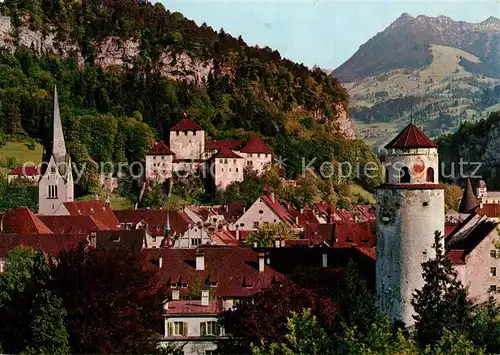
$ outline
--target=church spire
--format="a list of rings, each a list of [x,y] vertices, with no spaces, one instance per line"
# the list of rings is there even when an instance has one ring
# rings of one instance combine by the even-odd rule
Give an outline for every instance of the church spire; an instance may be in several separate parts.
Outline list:
[[[57,87],[55,84],[54,89],[53,117],[52,154],[57,161],[64,161],[66,154],[66,149],[61,120],[59,108],[58,95],[57,91]]]

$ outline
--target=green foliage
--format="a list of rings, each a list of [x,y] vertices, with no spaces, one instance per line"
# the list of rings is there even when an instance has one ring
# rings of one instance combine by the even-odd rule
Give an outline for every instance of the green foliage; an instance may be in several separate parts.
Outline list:
[[[12,183],[8,183],[6,179],[0,179],[0,210],[7,210],[11,208],[29,208],[34,211],[38,211],[38,189],[29,183],[14,180]]]
[[[5,351],[11,353],[34,354],[46,353],[55,354],[69,354],[68,337],[64,323],[65,311],[60,300],[50,289],[49,284],[51,280],[50,268],[44,255],[29,248],[18,247],[10,251],[7,257],[4,273],[0,275],[0,323],[0,341]]]
[[[247,236],[246,241],[249,245],[253,245],[256,243],[258,247],[272,247],[276,238],[285,239],[292,239],[297,238],[297,233],[286,224],[282,223],[271,223],[260,226],[258,230],[251,233]]]
[[[423,271],[423,276],[425,283],[422,289],[415,291],[412,301],[415,312],[417,339],[419,343],[424,344],[435,345],[444,335],[446,331],[455,332],[458,334],[468,334],[473,320],[473,303],[468,299],[467,290],[458,279],[458,276],[451,262],[445,254],[442,247],[443,242],[440,236],[440,232],[436,231],[434,246],[436,257],[422,263]]]
[[[456,185],[450,185],[446,184],[444,189],[445,195],[445,207],[448,209],[452,209],[456,211],[458,211],[460,204],[460,203],[462,196],[462,190],[460,186]]]
[[[488,301],[477,306],[470,332],[470,338],[476,346],[483,347],[487,353],[500,353],[500,307],[496,302],[493,297],[490,297]]]
[[[287,327],[288,333],[286,334],[282,343],[271,343],[267,349],[264,346],[258,347],[251,343],[251,350],[253,355],[285,355],[304,354],[317,355],[336,354],[333,348],[331,339],[324,330],[318,324],[316,318],[309,309],[304,309],[300,315],[293,311],[287,322]]]
[[[167,197],[165,193],[165,187],[163,183],[158,183],[154,182],[150,188],[150,190],[145,193],[145,195],[140,203],[141,207],[156,209],[162,208],[165,204],[167,200]]]

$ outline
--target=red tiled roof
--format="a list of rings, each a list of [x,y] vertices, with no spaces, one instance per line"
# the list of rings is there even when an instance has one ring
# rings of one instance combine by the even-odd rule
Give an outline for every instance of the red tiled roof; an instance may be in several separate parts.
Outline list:
[[[283,222],[295,228],[299,227],[295,222],[295,220],[284,208],[276,199],[272,200],[270,196],[266,195],[264,195],[260,197],[268,206],[282,221]]]
[[[9,173],[8,175],[25,176],[33,176],[40,175],[40,170],[38,167],[34,166],[18,166]]]
[[[36,250],[41,251],[51,256],[56,256],[61,250],[75,247],[78,243],[82,241],[88,244],[88,235],[84,234],[44,234],[28,235],[6,234],[0,234],[0,257],[5,257],[12,248],[23,246],[32,248]]]
[[[152,148],[148,151],[147,155],[175,155],[163,141],[158,141],[160,142],[156,142]]]
[[[240,156],[228,148],[222,147],[219,151],[215,156],[217,158],[223,158],[238,159],[242,159],[244,158]]]
[[[375,248],[357,247],[355,247],[356,250],[365,255],[369,257],[375,261],[376,259],[376,252]]]
[[[335,213],[340,219],[340,220],[347,221],[352,221],[354,220],[354,216],[348,211],[344,209],[337,209],[336,208]]]
[[[218,244],[233,245],[237,245],[240,243],[239,242],[235,237],[229,230],[223,229],[222,230],[218,230],[213,233],[213,240]]]
[[[467,254],[465,250],[453,249],[449,250],[448,250],[446,254],[451,261],[454,265],[465,265],[466,263],[466,256]]]
[[[193,119],[185,118],[184,118],[170,129],[172,131],[199,131],[203,130]]]
[[[219,314],[222,310],[222,302],[220,298],[216,298],[209,301],[209,305],[201,305],[201,300],[178,300],[168,301],[168,308],[165,312],[169,315],[184,315],[188,314],[192,315],[205,314]]]
[[[41,215],[37,217],[55,233],[60,234],[88,234],[94,231],[101,231],[110,230],[110,228],[97,220],[91,216],[41,216]]]
[[[445,231],[444,236],[446,237],[450,235],[457,227],[458,229],[458,225],[452,224],[445,224]]]
[[[196,249],[149,249],[142,251],[146,260],[157,260],[160,255],[162,256],[162,267],[160,271],[160,276],[163,284],[178,283],[180,279],[189,284],[196,281],[204,285],[207,281],[217,280],[217,286],[211,288],[211,295],[221,297],[246,297],[271,286],[273,280],[285,280],[284,275],[267,266],[262,273],[258,271],[258,252],[246,247],[209,246]],[[205,270],[196,270],[195,263],[197,253],[203,253]],[[187,296],[190,288],[180,288],[180,296]],[[244,283],[251,283],[251,287],[245,287]]]
[[[2,220],[3,230],[4,233],[13,233],[23,235],[50,234],[54,232],[46,226],[30,209],[26,208],[10,209],[5,213]]]
[[[375,221],[362,222],[346,221],[336,221],[334,235],[335,238],[334,247],[346,247],[351,246],[374,247],[376,243],[376,236],[374,232],[375,226]]]
[[[112,209],[106,206],[104,201],[100,200],[92,200],[88,201],[84,201],[64,202],[63,205],[68,211],[71,216],[90,216],[102,224],[113,230],[118,229],[119,222],[114,214]]]
[[[481,204],[479,209],[477,211],[478,214],[483,215],[488,217],[499,218],[500,218],[500,204],[496,203],[484,203],[486,204]]]
[[[324,241],[330,243],[331,243],[334,235],[335,228],[334,224],[323,223],[321,224],[317,223],[313,223],[305,226],[304,233],[304,238],[312,241],[316,244],[320,243]]]
[[[165,233],[164,229],[167,219],[167,213],[169,213],[169,222],[172,234],[184,234],[194,223],[187,215],[185,212],[179,211],[156,210],[140,209],[136,210],[132,209],[115,211],[113,212],[119,221],[119,223],[131,223],[135,225],[142,221],[148,224],[148,227],[151,234],[155,236],[161,236]]]
[[[209,140],[205,142],[205,149],[208,150],[218,150],[223,148],[227,148],[231,150],[238,150],[244,142],[245,141],[239,140]]]
[[[226,221],[231,222],[231,221],[235,221],[244,214],[245,206],[246,205],[242,202],[233,202],[216,209],[218,214],[223,215]]]
[[[426,134],[412,123],[411,123],[406,127],[389,143],[385,147],[386,149],[393,148],[436,148],[439,146],[433,142]]]
[[[269,146],[266,145],[260,136],[254,135],[247,141],[245,145],[241,150],[241,152],[246,153],[258,153],[271,154],[272,152]]]

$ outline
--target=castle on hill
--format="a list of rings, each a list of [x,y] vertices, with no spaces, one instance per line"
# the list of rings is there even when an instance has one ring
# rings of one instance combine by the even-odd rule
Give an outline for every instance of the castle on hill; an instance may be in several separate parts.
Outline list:
[[[170,129],[169,147],[162,141],[157,142],[146,155],[145,180],[162,182],[172,177],[173,173],[179,173],[179,177],[187,173],[199,173],[204,177],[211,178],[216,189],[225,189],[230,183],[242,181],[245,168],[250,168],[261,174],[269,167],[272,161],[272,152],[270,147],[264,143],[261,137],[254,135],[246,141],[240,140],[206,140],[204,131],[194,120],[189,118],[184,113],[184,118]]]

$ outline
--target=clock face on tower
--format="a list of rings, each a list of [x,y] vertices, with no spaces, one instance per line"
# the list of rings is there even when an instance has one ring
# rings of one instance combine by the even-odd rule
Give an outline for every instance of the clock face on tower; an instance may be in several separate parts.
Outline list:
[[[51,166],[51,173],[54,174],[56,173],[56,167],[55,166]]]
[[[423,176],[425,172],[425,164],[423,160],[419,157],[417,157],[412,164],[412,175],[416,176],[418,178],[424,177]]]

